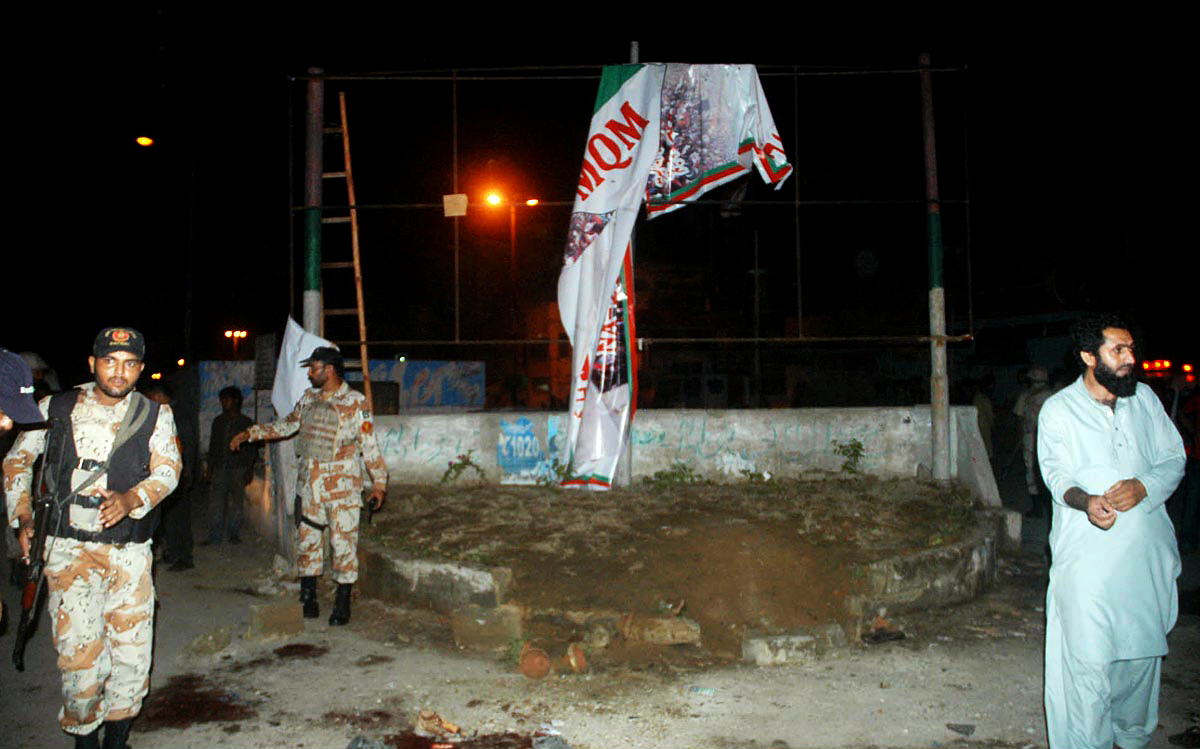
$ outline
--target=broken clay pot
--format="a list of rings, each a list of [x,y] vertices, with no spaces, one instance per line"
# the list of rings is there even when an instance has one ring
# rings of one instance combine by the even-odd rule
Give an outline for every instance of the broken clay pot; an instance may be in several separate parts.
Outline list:
[[[542,649],[533,647],[527,642],[520,653],[519,660],[520,671],[528,678],[537,680],[543,678],[549,674],[551,666],[547,653]]]

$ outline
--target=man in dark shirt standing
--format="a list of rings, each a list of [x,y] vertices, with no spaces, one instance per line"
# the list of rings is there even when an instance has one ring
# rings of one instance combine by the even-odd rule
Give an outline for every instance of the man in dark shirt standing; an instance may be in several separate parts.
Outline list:
[[[208,471],[211,482],[210,504],[211,522],[209,535],[204,544],[219,543],[225,535],[232,544],[240,543],[240,529],[245,498],[245,486],[250,482],[257,455],[257,448],[242,444],[236,452],[228,449],[233,436],[253,425],[254,421],[240,412],[243,399],[241,392],[237,387],[229,386],[220,391],[219,395],[222,411],[212,423],[208,456]]]
[[[169,565],[168,571],[186,571],[194,568],[193,551],[193,538],[191,521],[192,509],[192,492],[195,485],[199,458],[197,417],[193,412],[177,404],[172,387],[161,381],[153,381],[142,390],[145,396],[162,405],[170,405],[176,422],[176,430],[182,462],[182,468],[177,486],[174,492],[163,501],[161,536],[163,543],[163,561]]]

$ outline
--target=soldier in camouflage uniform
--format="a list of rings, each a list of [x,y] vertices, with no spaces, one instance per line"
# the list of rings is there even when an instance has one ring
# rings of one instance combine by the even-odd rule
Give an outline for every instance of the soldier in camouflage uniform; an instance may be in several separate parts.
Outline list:
[[[328,623],[341,626],[349,622],[351,589],[358,576],[357,546],[363,479],[360,469],[360,454],[373,486],[367,502],[377,510],[384,500],[388,474],[373,431],[373,419],[364,396],[344,383],[344,362],[339,350],[319,346],[301,364],[309,368],[308,378],[314,387],[306,391],[290,415],[270,425],[256,425],[235,435],[229,446],[234,452],[246,441],[280,439],[299,433],[297,451],[300,461],[297,489],[297,563],[301,585],[300,598],[306,618],[317,618],[316,578],[323,573],[323,531],[328,527],[333,551],[332,567],[334,580],[338,583],[334,608]]]
[[[1041,410],[1045,402],[1053,393],[1048,383],[1049,377],[1045,367],[1035,366],[1030,369],[1028,375],[1030,383],[1029,390],[1021,397],[1019,413],[1015,406],[1014,411],[1021,419],[1022,425],[1023,455],[1025,466],[1027,491],[1030,498],[1032,509],[1027,513],[1027,517],[1041,517],[1050,515],[1050,497],[1042,487],[1036,450],[1038,421]]]
[[[148,691],[152,652],[154,600],[151,540],[158,513],[156,505],[176,487],[182,464],[171,409],[150,401],[133,390],[143,368],[144,340],[138,332],[129,328],[107,328],[97,336],[89,362],[95,382],[42,399],[40,409],[50,422],[49,430],[23,432],[3,464],[9,523],[17,530],[22,552],[27,558],[33,533],[30,472],[37,455],[45,453],[42,477],[54,504],[46,545],[47,603],[63,686],[63,706],[58,716],[63,730],[75,736],[75,747],[99,748],[99,726],[105,724],[105,747],[124,748],[132,721]]]

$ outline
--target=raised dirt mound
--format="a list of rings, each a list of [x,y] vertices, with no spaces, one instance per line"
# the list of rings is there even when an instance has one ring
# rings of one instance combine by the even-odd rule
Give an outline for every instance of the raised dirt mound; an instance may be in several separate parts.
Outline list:
[[[976,528],[976,503],[966,491],[918,481],[864,477],[712,484],[662,477],[631,489],[600,493],[534,487],[470,485],[392,487],[389,509],[363,530],[371,541],[423,559],[453,560],[512,569],[511,599],[529,608],[542,637],[560,639],[584,638],[578,617],[554,615],[574,611],[608,611],[644,617],[669,617],[678,612],[699,623],[707,657],[737,658],[746,629],[780,631],[846,621],[846,599],[860,591],[866,564],[954,542]],[[607,648],[608,656],[620,658],[620,647]]]

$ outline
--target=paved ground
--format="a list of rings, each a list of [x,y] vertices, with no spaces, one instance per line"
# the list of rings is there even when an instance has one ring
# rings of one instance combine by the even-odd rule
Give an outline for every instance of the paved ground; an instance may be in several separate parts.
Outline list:
[[[1040,684],[1045,567],[1040,558],[1046,526],[1029,523],[1023,556],[1005,559],[997,587],[971,604],[900,618],[905,640],[838,652],[807,663],[760,669],[746,666],[693,669],[654,660],[583,674],[529,681],[500,658],[455,651],[446,619],[432,612],[391,609],[360,600],[349,628],[329,628],[323,618],[308,622],[302,635],[261,643],[244,638],[252,606],[293,597],[295,591],[271,574],[271,553],[260,544],[198,548],[196,571],[157,574],[160,603],[151,696],[132,737],[134,747],[343,747],[359,734],[405,746],[403,736],[423,709],[433,710],[470,733],[527,736],[536,731],[557,732],[571,747],[737,747],[771,749],[790,747],[1045,747]],[[0,744],[11,748],[70,746],[55,724],[58,685],[53,653],[44,624],[28,649],[26,674],[17,674],[8,662],[12,626],[0,642]],[[1162,725],[1151,746],[1168,747],[1166,736],[1198,723],[1200,698],[1200,611],[1183,615],[1171,638],[1172,653],[1164,666]],[[1023,497],[1018,464],[1002,482],[1002,495],[1020,510]],[[1200,555],[1186,557],[1181,591],[1200,590]],[[510,736],[477,744],[519,747],[522,739]],[[2,587],[6,607],[18,603],[15,589]],[[323,608],[328,612],[330,591],[323,589]],[[1194,606],[1196,592],[1183,595]]]

